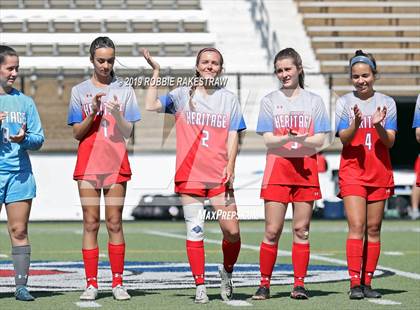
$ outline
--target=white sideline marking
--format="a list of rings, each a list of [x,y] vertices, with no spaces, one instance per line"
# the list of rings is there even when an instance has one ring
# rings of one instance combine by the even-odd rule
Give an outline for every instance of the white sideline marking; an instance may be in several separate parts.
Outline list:
[[[399,302],[394,301],[385,299],[368,299],[368,301],[376,304],[385,305],[401,305],[401,303]]]
[[[228,305],[237,307],[240,306],[238,307],[247,306],[252,306],[254,305],[246,301],[242,300],[231,300],[229,301],[224,301],[224,303]]]
[[[82,302],[77,302],[75,303],[78,307],[83,308],[96,308],[101,307],[103,306],[93,301],[80,301]]]
[[[403,256],[404,254],[404,253],[396,251],[387,251],[383,252],[384,255],[395,256]]]
[[[335,254],[333,253],[324,253],[322,254],[315,254],[317,255],[321,255],[326,257],[329,256],[335,256]]]
[[[399,270],[378,265],[377,268],[395,273],[397,275],[411,279],[420,280],[420,274],[415,273],[411,272],[407,272]],[[312,259],[340,265],[347,265],[347,261],[339,259],[325,257],[321,255],[311,254],[310,257]],[[142,232],[147,234],[174,238],[181,239],[185,240],[185,235],[175,234],[151,230],[143,230]],[[241,248],[249,249],[259,251],[261,247],[257,246],[249,245],[245,244],[241,244]],[[279,256],[291,256],[291,252],[287,251],[279,250],[278,253]],[[209,239],[205,239],[205,242],[210,243],[216,244],[220,244],[222,242],[219,240]]]
[[[6,258],[9,256],[5,254],[0,254],[0,258]]]

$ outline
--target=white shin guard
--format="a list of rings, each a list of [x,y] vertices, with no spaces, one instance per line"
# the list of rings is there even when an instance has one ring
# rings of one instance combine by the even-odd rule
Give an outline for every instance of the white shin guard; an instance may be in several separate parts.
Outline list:
[[[183,206],[184,215],[187,231],[187,240],[194,241],[200,241],[204,239],[204,218],[205,220],[204,206],[201,204],[190,204]]]

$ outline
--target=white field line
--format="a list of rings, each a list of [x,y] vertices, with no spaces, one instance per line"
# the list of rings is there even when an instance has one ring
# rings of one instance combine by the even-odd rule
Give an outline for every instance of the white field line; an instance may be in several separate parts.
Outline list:
[[[404,253],[396,251],[384,251],[383,253],[384,255],[393,256],[403,256],[404,254]]]
[[[401,305],[401,303],[399,302],[394,301],[385,299],[368,299],[369,302],[381,305]]]
[[[228,300],[230,301],[226,301],[222,302],[225,303],[227,305],[237,307],[249,306],[253,306],[254,305],[246,301],[242,300]]]
[[[96,308],[101,307],[103,306],[93,301],[82,301],[80,302],[75,302],[76,305],[81,308]]]
[[[416,280],[420,280],[420,274],[398,270],[393,268],[389,268],[384,266],[376,266],[380,269],[384,270],[389,271],[403,277]],[[315,260],[322,261],[339,265],[347,265],[347,261],[344,260],[327,257],[321,255],[311,254],[310,258]],[[143,233],[160,236],[181,239],[185,239],[185,235],[176,234],[157,231],[151,230],[143,230]],[[246,244],[241,244],[241,248],[249,249],[257,251],[261,250],[259,246],[250,245]],[[291,256],[291,252],[287,251],[279,250],[278,253],[279,256]],[[209,239],[205,239],[206,244],[207,243],[220,244],[221,240]]]

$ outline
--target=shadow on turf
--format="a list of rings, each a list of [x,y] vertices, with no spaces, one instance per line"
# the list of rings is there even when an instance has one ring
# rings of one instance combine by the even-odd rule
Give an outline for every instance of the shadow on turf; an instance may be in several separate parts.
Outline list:
[[[36,299],[41,298],[47,297],[60,296],[64,294],[61,292],[55,292],[45,291],[43,292],[31,292],[31,293]],[[14,293],[0,293],[0,299],[7,298],[15,298]]]
[[[151,291],[133,290],[128,290],[128,294],[129,293],[131,297],[139,297],[156,294],[160,294],[159,292]],[[103,299],[106,298],[113,298],[112,292],[108,291],[110,292],[99,292],[98,295],[97,300]]]
[[[247,294],[239,293],[234,293],[233,300],[245,300],[251,298],[251,295]],[[209,300],[221,300],[221,298],[220,293],[216,294],[208,294]],[[191,299],[194,300],[195,298],[195,296],[192,296]]]
[[[317,297],[326,296],[334,294],[340,294],[343,292],[332,291],[328,291],[322,290],[324,291],[318,290],[308,290],[309,297]],[[283,298],[285,297],[290,298],[290,292],[288,291],[284,292],[272,292],[271,298]]]
[[[252,295],[237,293],[234,294],[234,299],[237,300],[245,300],[250,297]],[[179,293],[172,296],[177,297],[187,297],[193,301],[194,301],[195,297],[195,293],[187,294],[183,294]],[[210,301],[215,300],[221,300],[221,298],[220,294],[216,294],[218,293],[214,294],[207,294],[209,298]]]
[[[328,291],[310,290],[309,292],[309,296],[311,297],[315,297],[326,296],[334,294],[340,294],[343,292],[332,291]],[[234,295],[234,300],[249,300],[252,298],[252,294],[236,293]],[[273,299],[280,298],[290,298],[290,292],[286,291],[287,292],[277,292],[271,295],[272,300]],[[215,293],[217,294],[208,294],[209,300],[221,300],[220,294]],[[184,294],[175,294],[174,296],[178,297],[182,297],[189,296],[191,300],[195,300],[195,296],[194,294],[190,295]]]
[[[383,289],[374,289],[377,291],[383,295],[383,296],[393,294],[398,294],[405,293],[408,291],[404,290],[399,290]]]

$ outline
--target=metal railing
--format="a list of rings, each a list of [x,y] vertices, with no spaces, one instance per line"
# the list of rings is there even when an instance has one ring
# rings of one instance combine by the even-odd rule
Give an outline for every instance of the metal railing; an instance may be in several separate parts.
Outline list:
[[[265,5],[264,0],[248,0],[251,4],[251,17],[255,27],[259,34],[261,38],[261,43],[266,52],[266,59],[267,65],[271,63],[272,57],[276,52],[280,50],[280,46],[278,41],[278,37],[276,31],[270,29],[270,15]]]

